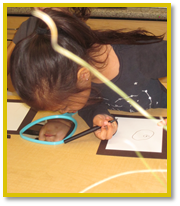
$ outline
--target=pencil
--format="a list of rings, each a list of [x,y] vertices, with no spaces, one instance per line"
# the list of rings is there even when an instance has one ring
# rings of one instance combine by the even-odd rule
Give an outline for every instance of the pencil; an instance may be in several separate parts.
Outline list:
[[[80,133],[69,138],[64,140],[64,143],[67,143],[81,137],[96,131],[101,128],[100,126],[96,126],[94,127],[93,127]],[[114,119],[108,122],[113,123],[114,121],[118,122],[116,121],[118,120]]]

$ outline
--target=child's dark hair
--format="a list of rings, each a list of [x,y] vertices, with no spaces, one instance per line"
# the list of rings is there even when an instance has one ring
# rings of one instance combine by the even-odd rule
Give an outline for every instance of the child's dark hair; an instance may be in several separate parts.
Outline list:
[[[69,11],[71,11],[72,9],[72,11],[76,16],[77,17],[85,21],[89,18],[91,13],[91,9],[88,7],[69,7]]]
[[[30,106],[39,110],[48,110],[55,105],[59,104],[73,94],[78,93],[82,90],[76,87],[77,79],[77,73],[81,66],[77,64],[53,50],[50,39],[51,37],[49,31],[39,34],[36,29],[33,34],[18,43],[12,53],[10,67],[11,78],[15,89],[20,97]],[[64,48],[67,49],[83,59],[93,66],[97,62],[95,57],[101,46],[101,45],[114,44],[140,44],[158,42],[163,40],[164,35],[156,36],[149,32],[140,29],[132,31],[119,30],[115,31],[108,30],[104,31],[92,30],[82,21],[78,18],[67,13],[56,11],[48,8],[44,10],[56,23],[58,30],[58,44]],[[47,25],[43,21],[39,20],[37,23],[37,28],[46,29]],[[104,65],[105,61],[101,63]]]

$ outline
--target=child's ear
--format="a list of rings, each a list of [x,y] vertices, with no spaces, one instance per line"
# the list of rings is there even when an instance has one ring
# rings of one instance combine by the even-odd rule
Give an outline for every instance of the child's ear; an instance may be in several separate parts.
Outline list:
[[[91,83],[91,75],[89,70],[83,67],[80,69],[79,70],[77,74],[77,82],[78,86],[83,87],[83,86],[87,86],[87,82],[88,84],[90,80]]]

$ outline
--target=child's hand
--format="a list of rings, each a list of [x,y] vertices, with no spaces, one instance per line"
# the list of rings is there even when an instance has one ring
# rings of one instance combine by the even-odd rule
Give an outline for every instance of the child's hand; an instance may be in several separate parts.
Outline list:
[[[117,126],[118,126],[116,121],[115,121],[112,123],[107,122],[113,120],[113,117],[110,116],[105,114],[98,114],[100,115],[96,115],[93,120],[93,125],[95,126],[99,126],[102,128],[94,132],[96,136],[97,137],[102,140],[107,140],[111,139],[113,135],[114,135],[117,130]]]
[[[162,121],[158,122],[158,124],[156,125],[161,126],[167,125],[167,119],[163,119]]]
[[[69,123],[65,121],[67,120],[58,119],[54,119],[56,120],[49,120],[41,129],[39,133],[39,140],[44,141],[55,142],[60,141],[65,138],[70,128],[71,124],[67,124]]]

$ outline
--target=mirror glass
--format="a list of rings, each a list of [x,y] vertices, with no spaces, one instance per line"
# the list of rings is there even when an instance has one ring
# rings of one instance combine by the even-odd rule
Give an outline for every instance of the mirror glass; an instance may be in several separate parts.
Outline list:
[[[72,133],[71,132],[74,130],[75,126],[74,122],[70,120],[61,118],[54,118],[56,119],[51,119],[44,121],[39,122],[36,124],[35,124],[24,131],[23,134],[25,137],[43,141],[53,142],[57,142],[62,140]]]

